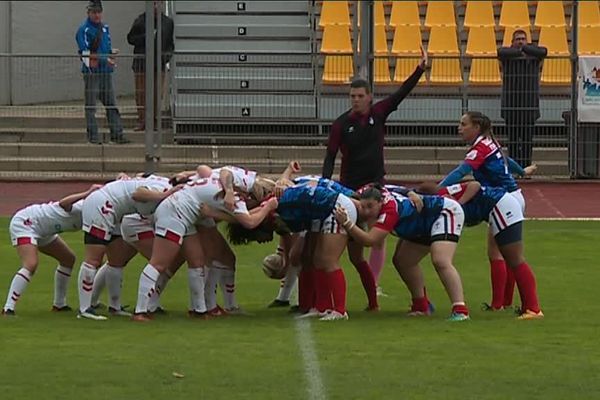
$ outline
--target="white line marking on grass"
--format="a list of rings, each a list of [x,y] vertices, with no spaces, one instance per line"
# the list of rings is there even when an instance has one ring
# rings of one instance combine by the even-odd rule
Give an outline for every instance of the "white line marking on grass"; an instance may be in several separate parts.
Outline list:
[[[312,336],[310,322],[300,319],[302,320],[297,320],[295,325],[296,329],[298,343],[303,360],[304,373],[306,378],[307,384],[308,398],[312,400],[326,400],[327,398],[321,377],[320,367],[314,343]]]

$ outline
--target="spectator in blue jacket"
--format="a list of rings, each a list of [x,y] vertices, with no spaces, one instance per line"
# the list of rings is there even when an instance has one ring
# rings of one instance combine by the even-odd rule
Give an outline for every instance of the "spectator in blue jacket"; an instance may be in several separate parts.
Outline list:
[[[117,107],[112,80],[112,73],[115,66],[113,55],[119,52],[112,48],[109,27],[102,22],[102,14],[103,10],[101,0],[91,0],[87,7],[88,18],[81,24],[76,34],[76,39],[82,62],[81,70],[83,75],[85,87],[85,113],[87,128],[87,138],[90,143],[101,144],[102,142],[98,134],[98,128],[95,118],[96,102],[99,98],[105,107],[111,135],[111,141],[120,144],[131,142],[124,137],[120,114]]]

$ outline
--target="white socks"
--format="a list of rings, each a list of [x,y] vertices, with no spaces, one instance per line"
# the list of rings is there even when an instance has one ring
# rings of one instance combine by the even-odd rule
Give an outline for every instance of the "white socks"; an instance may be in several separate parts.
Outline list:
[[[25,290],[31,279],[32,275],[28,270],[24,268],[20,268],[15,275],[11,283],[7,298],[4,310],[10,310],[14,311],[16,303],[19,299],[22,294]]]
[[[108,266],[108,263],[106,262],[98,269],[94,279],[94,281],[91,300],[91,304],[95,306],[99,303],[100,296],[106,285],[106,274]]]
[[[224,306],[225,310],[231,309],[238,308],[235,296],[235,269],[229,269],[224,265],[215,261],[213,264],[221,267],[220,286],[222,291],[223,297]]]
[[[61,265],[58,265],[55,271],[54,280],[54,296],[53,305],[59,308],[66,306],[67,304],[66,298],[68,286],[72,272],[72,268],[68,268]]]
[[[109,306],[113,309],[118,311],[121,310],[121,292],[122,286],[123,268],[118,268],[108,265],[107,264],[106,277],[106,285],[108,290],[109,300]]]
[[[150,264],[147,264],[143,270],[140,276],[138,288],[138,296],[135,311],[135,313],[144,313],[148,312],[148,303],[150,298],[155,291],[155,286],[159,276],[160,272]]]
[[[205,292],[206,306],[209,311],[213,309],[217,306],[217,286],[220,280],[221,276],[222,269],[213,263],[207,271],[206,275]]]
[[[91,300],[94,281],[94,278],[97,272],[95,268],[91,265],[85,262],[82,262],[79,272],[78,278],[79,300],[79,309],[82,314],[91,307]]]
[[[296,284],[299,272],[301,268],[300,266],[294,266],[290,265],[287,270],[286,275],[282,282],[279,292],[276,299],[282,301],[289,301]]]
[[[205,267],[199,268],[188,268],[188,278],[190,294],[190,305],[192,310],[198,312],[203,313],[207,311],[205,299],[205,289],[204,291],[205,283]]]
[[[160,274],[155,286],[155,291],[151,296],[148,303],[148,311],[153,312],[157,310],[160,306],[160,300],[162,292],[165,290],[168,283],[172,276],[171,272],[167,270],[163,273]]]

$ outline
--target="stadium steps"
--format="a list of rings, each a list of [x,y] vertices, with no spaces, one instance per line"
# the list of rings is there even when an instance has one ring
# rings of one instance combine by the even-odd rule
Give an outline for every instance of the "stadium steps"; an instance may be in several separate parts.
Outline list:
[[[142,144],[118,145],[105,145],[46,143],[5,143],[0,148],[0,179],[7,179],[65,179],[110,179],[118,172],[136,173],[143,170],[145,149]],[[197,146],[163,145],[160,172],[169,173],[192,168],[201,163],[216,165],[234,164],[257,170],[267,175],[278,175],[284,168],[290,159],[298,159],[303,167],[303,173],[318,175],[321,171],[324,153],[324,148],[320,146]],[[391,180],[403,180],[423,176],[435,179],[444,175],[455,167],[464,155],[465,147],[445,148],[405,147],[386,148],[386,168]],[[568,177],[567,149],[551,149],[535,148],[534,157],[539,166],[539,175],[545,177]],[[339,156],[335,171],[339,171]]]

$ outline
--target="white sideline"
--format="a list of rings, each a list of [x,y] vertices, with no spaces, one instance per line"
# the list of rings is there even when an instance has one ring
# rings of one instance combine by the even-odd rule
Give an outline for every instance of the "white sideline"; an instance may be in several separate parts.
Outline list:
[[[304,319],[296,320],[296,330],[298,343],[303,360],[303,368],[307,383],[308,400],[326,400],[327,398],[325,390],[322,382],[318,358],[316,353],[311,331],[310,322]]]

